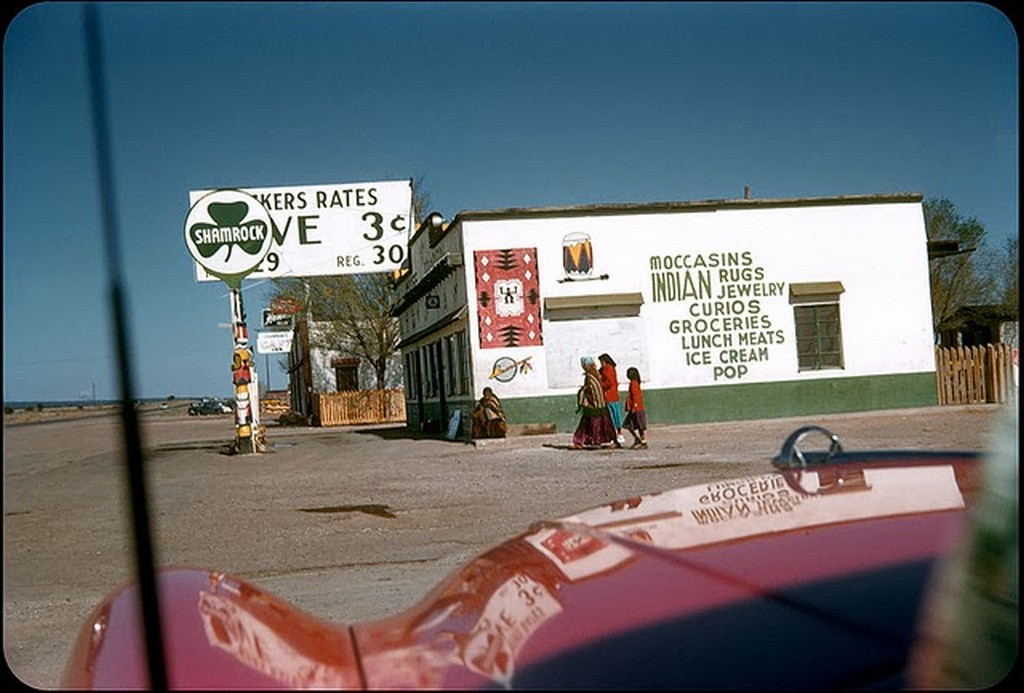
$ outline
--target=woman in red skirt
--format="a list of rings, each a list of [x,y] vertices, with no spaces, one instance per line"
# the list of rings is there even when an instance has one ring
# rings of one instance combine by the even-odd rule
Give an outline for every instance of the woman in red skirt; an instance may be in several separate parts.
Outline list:
[[[583,356],[580,361],[584,371],[584,382],[578,391],[577,400],[577,409],[581,414],[581,418],[573,437],[570,449],[589,449],[615,446],[616,432],[611,420],[604,397],[600,374],[591,356]]]

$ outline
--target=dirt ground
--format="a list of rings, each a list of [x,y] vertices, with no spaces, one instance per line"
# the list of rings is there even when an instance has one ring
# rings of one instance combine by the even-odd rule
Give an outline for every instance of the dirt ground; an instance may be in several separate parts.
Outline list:
[[[228,454],[234,431],[230,417],[187,417],[182,405],[164,410],[153,404],[140,410],[158,564],[220,569],[244,578],[326,621],[353,622],[379,618],[406,609],[451,572],[487,548],[524,531],[534,520],[561,516],[637,494],[767,471],[786,436],[802,424],[821,424],[840,436],[846,449],[901,448],[985,450],[998,405],[940,407],[751,421],[651,427],[647,450],[569,451],[566,432],[469,443],[419,436],[400,426],[325,428],[268,427],[268,453],[240,456]],[[56,687],[73,639],[96,603],[134,572],[117,410],[74,409],[63,413],[19,412],[4,416],[4,652],[7,665],[21,681],[38,688]]]

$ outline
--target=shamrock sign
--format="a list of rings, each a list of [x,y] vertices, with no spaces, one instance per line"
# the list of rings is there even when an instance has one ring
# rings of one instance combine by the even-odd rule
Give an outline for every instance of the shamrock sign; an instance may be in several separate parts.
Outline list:
[[[191,208],[185,222],[185,243],[192,257],[211,274],[236,287],[242,278],[256,269],[269,250],[273,240],[273,223],[266,209],[253,196],[238,190],[217,190],[198,200]]]

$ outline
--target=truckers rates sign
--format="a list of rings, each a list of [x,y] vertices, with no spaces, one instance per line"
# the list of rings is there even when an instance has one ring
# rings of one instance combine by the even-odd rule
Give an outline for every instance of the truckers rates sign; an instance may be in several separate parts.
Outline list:
[[[406,259],[409,237],[412,226],[412,186],[410,180],[267,188],[248,188],[235,194],[245,194],[259,206],[268,224],[270,247],[248,276],[254,278],[314,276],[387,272],[397,270]],[[216,281],[220,269],[193,253],[196,258],[196,277],[198,281]],[[235,238],[233,232],[212,234],[199,240],[208,253],[221,237]],[[189,192],[190,204],[194,205],[212,192],[208,190]],[[239,239],[243,236],[241,224],[217,224],[218,228],[239,226]]]

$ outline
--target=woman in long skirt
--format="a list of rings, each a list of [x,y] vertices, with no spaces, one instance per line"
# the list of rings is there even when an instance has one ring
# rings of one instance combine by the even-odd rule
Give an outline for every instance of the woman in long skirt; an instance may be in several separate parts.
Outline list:
[[[571,449],[610,447],[615,444],[616,431],[609,415],[604,395],[600,374],[592,357],[586,355],[580,359],[584,374],[583,384],[578,392],[578,410],[582,414],[572,440]]]

